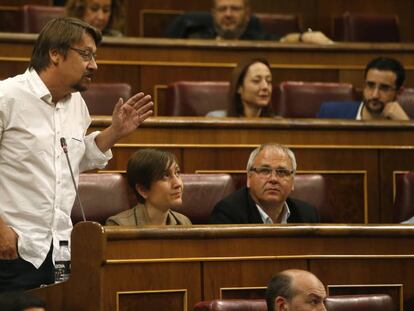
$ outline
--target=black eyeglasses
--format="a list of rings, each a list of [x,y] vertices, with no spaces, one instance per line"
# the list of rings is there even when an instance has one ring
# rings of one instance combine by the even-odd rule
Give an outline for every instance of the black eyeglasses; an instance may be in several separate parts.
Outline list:
[[[385,84],[378,84],[374,82],[370,81],[366,81],[365,84],[365,85],[368,89],[372,91],[378,88],[379,91],[385,93],[393,91],[397,90],[396,89],[395,87]]]
[[[286,178],[291,176],[296,172],[293,170],[291,170],[283,168],[278,168],[262,167],[259,167],[255,168],[251,168],[250,171],[254,171],[256,173],[260,176],[265,177],[271,177],[273,170],[277,176],[281,178]]]
[[[70,49],[76,51],[83,59],[84,60],[90,62],[93,58],[93,60],[97,60],[96,59],[97,54],[88,49],[80,49],[72,47],[70,47]]]

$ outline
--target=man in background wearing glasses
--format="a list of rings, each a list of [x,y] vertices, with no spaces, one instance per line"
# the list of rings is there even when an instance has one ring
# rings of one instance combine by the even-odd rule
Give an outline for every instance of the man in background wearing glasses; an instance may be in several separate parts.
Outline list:
[[[247,166],[247,186],[236,191],[217,203],[210,218],[210,223],[217,224],[233,224],[264,223],[268,224],[277,223],[319,223],[319,216],[317,210],[313,207],[306,203],[289,197],[294,188],[294,178],[296,170],[296,160],[292,151],[286,147],[278,144],[271,144],[262,145],[254,150],[250,155]]]
[[[371,61],[365,68],[365,83],[363,91],[363,98],[362,102],[327,102],[322,104],[317,116],[321,118],[337,118],[363,120],[409,120],[408,115],[401,106],[397,99],[403,90],[402,86],[405,79],[405,70],[399,61],[391,58],[379,57]]]

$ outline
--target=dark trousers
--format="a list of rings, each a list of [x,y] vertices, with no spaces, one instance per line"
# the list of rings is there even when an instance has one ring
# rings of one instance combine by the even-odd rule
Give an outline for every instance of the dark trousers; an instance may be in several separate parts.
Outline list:
[[[52,246],[47,255],[45,260],[37,270],[31,263],[20,258],[13,260],[0,260],[0,294],[7,291],[26,290],[38,287],[43,284],[50,284],[54,283],[54,268],[52,258],[52,252],[53,248]]]

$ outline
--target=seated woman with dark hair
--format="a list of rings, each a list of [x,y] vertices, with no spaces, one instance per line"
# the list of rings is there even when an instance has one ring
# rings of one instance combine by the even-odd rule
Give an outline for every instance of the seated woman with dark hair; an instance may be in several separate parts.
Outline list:
[[[75,17],[80,19],[100,30],[104,36],[122,36],[122,33],[118,29],[122,29],[125,19],[124,5],[121,0],[68,0],[65,8],[66,10],[66,15],[70,17]]]
[[[271,103],[272,93],[272,75],[270,66],[266,59],[260,58],[251,58],[240,62],[232,72],[228,96],[228,106],[227,110],[218,110],[209,112],[206,116],[213,117],[272,117],[274,114]]]
[[[172,153],[154,149],[142,149],[133,154],[128,162],[127,169],[127,176],[129,184],[136,194],[139,204],[133,208],[108,218],[105,225],[145,225],[149,224],[156,225],[190,225],[191,221],[185,216],[170,209],[182,205],[183,183],[180,174],[180,170],[175,157]]]

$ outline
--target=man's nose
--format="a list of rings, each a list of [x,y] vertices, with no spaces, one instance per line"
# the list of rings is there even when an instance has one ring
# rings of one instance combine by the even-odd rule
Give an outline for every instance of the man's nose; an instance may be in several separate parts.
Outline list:
[[[88,69],[91,69],[96,71],[98,68],[98,66],[94,57],[91,57],[93,58],[89,61],[88,65]]]
[[[231,7],[227,7],[225,11],[225,15],[227,15],[228,16],[232,14],[232,11]]]
[[[380,88],[376,87],[372,90],[372,96],[376,98],[379,96],[379,89]]]
[[[105,15],[102,9],[100,9],[99,11],[98,9],[97,15],[99,19],[103,19]]]
[[[269,177],[269,180],[274,181],[279,181],[279,177],[280,178],[277,174],[276,170],[272,170],[272,171]]]

